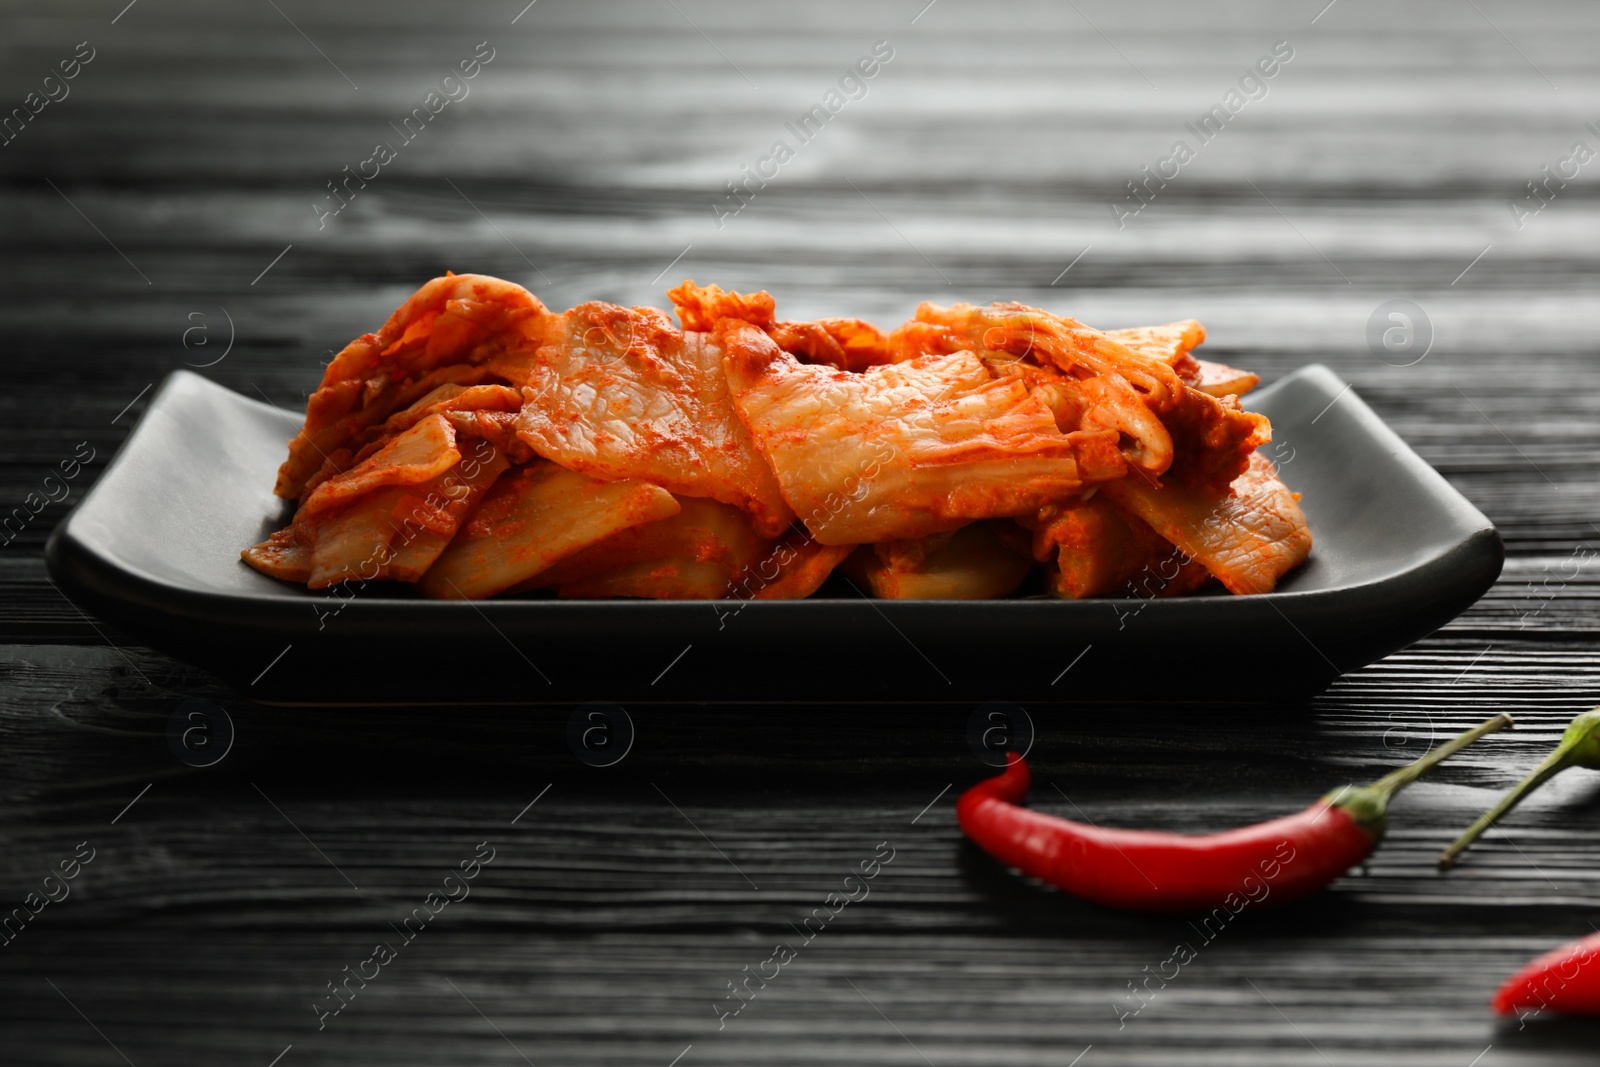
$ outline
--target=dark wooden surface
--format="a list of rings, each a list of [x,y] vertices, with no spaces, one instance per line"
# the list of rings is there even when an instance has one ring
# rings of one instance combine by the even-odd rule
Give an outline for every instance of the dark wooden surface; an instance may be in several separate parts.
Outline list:
[[[966,710],[636,709],[636,744],[621,764],[596,770],[568,751],[565,714],[510,708],[381,712],[263,709],[83,616],[47,583],[40,547],[66,505],[51,504],[0,555],[0,907],[15,908],[81,840],[98,851],[61,899],[0,950],[0,1062],[23,1064],[938,1064],[1592,1064],[1600,1030],[1586,1023],[1497,1026],[1484,1004],[1500,978],[1537,952],[1590,929],[1600,869],[1600,788],[1586,771],[1559,780],[1447,878],[1431,869],[1434,852],[1538,757],[1570,715],[1600,700],[1595,607],[1598,205],[1587,169],[1519,230],[1509,205],[1600,118],[1600,11],[1585,4],[1301,4],[982,5],[956,0],[793,6],[665,0],[625,4],[313,4],[309,2],[4,4],[0,107],[13,108],[86,39],[96,57],[0,154],[5,389],[0,389],[0,509],[19,505],[84,440],[96,451],[67,504],[93,483],[161,375],[190,362],[231,387],[298,408],[330,350],[378,323],[418,282],[449,267],[514,277],[557,307],[592,298],[654,303],[680,277],[773,290],[789,315],[858,314],[896,323],[921,299],[1024,299],[1111,326],[1200,317],[1217,355],[1274,377],[1310,361],[1328,362],[1502,529],[1510,551],[1504,578],[1482,602],[1432,639],[1343,679],[1310,705],[1247,710],[1248,652],[1194,682],[1195,705],[1034,708],[1039,806],[1112,824],[1199,830],[1289,811],[1343,781],[1365,779],[1499,709],[1522,721],[1403,797],[1371,870],[1300,906],[1238,919],[1127,1025],[1128,987],[1197,935],[1181,921],[1108,914],[1016,881],[961,843],[952,796],[984,770],[966,744]],[[711,204],[879,39],[895,57],[746,209],[718,229]],[[1108,205],[1280,39],[1295,58],[1121,231]],[[311,1005],[484,840],[497,858],[324,1029]],[[495,59],[320,232],[311,205],[483,40]],[[883,841],[896,859],[721,1031],[713,1006]],[[1405,368],[1377,359],[1366,342],[1369,315],[1394,298],[1421,305],[1435,337],[1426,359]],[[172,755],[169,721],[189,699],[224,707],[237,735],[226,759],[199,770]],[[803,652],[773,650],[774,675],[807,668]]]

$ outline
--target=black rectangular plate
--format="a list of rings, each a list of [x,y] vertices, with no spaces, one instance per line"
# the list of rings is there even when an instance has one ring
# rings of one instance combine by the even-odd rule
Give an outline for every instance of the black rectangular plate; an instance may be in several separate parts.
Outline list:
[[[1492,524],[1416,454],[1326,367],[1312,365],[1250,395],[1251,407],[1271,417],[1276,440],[1267,447],[1305,509],[1315,541],[1311,558],[1272,594],[1140,600],[876,601],[850,591],[803,601],[753,602],[494,600],[474,603],[425,601],[404,588],[369,586],[355,593],[310,590],[263,576],[241,562],[238,553],[287,521],[287,509],[269,490],[299,418],[181,370],[170,376],[95,487],[53,533],[46,551],[51,574],[72,599],[149,645],[219,674],[244,697],[268,703],[409,704],[747,701],[752,702],[1022,702],[1157,698],[1271,700],[1308,698],[1338,676],[1402,648],[1452,619],[1481,595],[1499,575],[1504,548]]]

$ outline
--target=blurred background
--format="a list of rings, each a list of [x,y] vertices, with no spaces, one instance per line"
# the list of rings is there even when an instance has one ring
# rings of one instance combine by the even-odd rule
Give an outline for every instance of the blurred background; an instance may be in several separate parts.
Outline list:
[[[1585,567],[1595,537],[1600,162],[1599,7],[1574,2],[978,3],[962,0],[740,5],[703,0],[314,3],[304,0],[0,3],[0,368],[0,514],[22,503],[64,459],[84,461],[67,494],[0,536],[0,905],[9,908],[82,839],[101,850],[74,889],[0,951],[0,1044],[15,1063],[780,1063],[1433,1063],[1590,1062],[1593,1029],[1496,1030],[1481,1006],[1502,973],[1584,927],[1596,880],[1593,838],[1553,805],[1596,800],[1581,781],[1552,790],[1526,854],[1484,847],[1476,872],[1435,880],[1430,859],[1445,828],[1463,825],[1596,694],[1594,580]],[[659,306],[681,279],[774,292],[783,317],[862,316],[893,327],[922,302],[1021,300],[1107,328],[1198,318],[1209,330],[1206,355],[1275,379],[1309,362],[1326,362],[1501,529],[1511,552],[1502,582],[1466,616],[1425,643],[1347,678],[1303,710],[1068,709],[1043,722],[1038,759],[1112,822],[1204,829],[1287,811],[1501,709],[1514,709],[1530,728],[1433,788],[1365,879],[1298,909],[1242,925],[1136,1021],[1122,1026],[1113,1004],[1184,935],[1181,924],[1113,918],[999,878],[959,844],[944,787],[976,778],[963,712],[664,709],[646,718],[631,758],[603,781],[566,751],[563,720],[483,709],[439,714],[256,709],[199,671],[108,634],[49,585],[40,556],[48,531],[94,481],[165,374],[184,368],[297,412],[332,354],[446,269],[513,278],[557,309],[592,299]],[[323,1030],[309,1005],[485,837],[503,847],[481,886]],[[719,1028],[713,1004],[882,840],[901,849],[878,889],[741,1017]],[[191,699],[230,712],[231,757],[203,769],[169,752],[169,717]]]

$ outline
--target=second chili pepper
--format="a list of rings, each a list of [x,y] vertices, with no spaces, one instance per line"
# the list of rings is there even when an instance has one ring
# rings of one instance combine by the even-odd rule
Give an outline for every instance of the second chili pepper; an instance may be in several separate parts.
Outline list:
[[[1532,961],[1506,981],[1492,1001],[1493,1010],[1502,1015],[1530,1016],[1544,1010],[1570,1014],[1600,1014],[1600,932],[1554,950]]]
[[[1298,814],[1217,834],[1195,835],[1099,828],[1021,808],[1031,780],[1025,761],[1013,754],[1004,773],[970,788],[958,801],[958,821],[969,838],[996,859],[1081,898],[1112,907],[1140,910],[1195,911],[1226,907],[1234,912],[1251,903],[1290,901],[1318,890],[1367,858],[1384,835],[1388,799],[1439,762],[1487,734],[1512,725],[1511,717],[1501,714],[1371,785],[1339,789]]]

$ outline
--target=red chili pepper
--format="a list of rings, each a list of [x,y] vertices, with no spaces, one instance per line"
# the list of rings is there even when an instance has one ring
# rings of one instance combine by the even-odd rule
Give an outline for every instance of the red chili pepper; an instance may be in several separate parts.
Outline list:
[[[1537,958],[1513,975],[1499,990],[1492,1001],[1493,1010],[1502,1015],[1516,1014],[1525,1018],[1546,1009],[1567,1014],[1600,1015],[1600,932],[1556,949]]]
[[[1388,799],[1434,765],[1485,735],[1512,725],[1511,717],[1501,714],[1368,787],[1345,786],[1295,815],[1208,836],[1100,828],[1020,808],[1032,779],[1022,758],[1012,753],[1006,771],[969,789],[958,801],[957,819],[967,836],[996,859],[1081,898],[1112,907],[1138,910],[1197,911],[1225,907],[1234,913],[1251,903],[1290,901],[1318,890],[1367,858],[1384,835]]]

